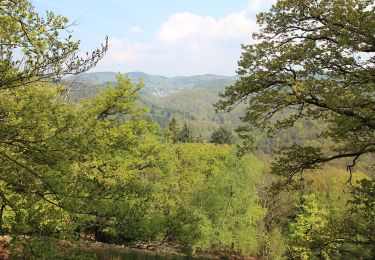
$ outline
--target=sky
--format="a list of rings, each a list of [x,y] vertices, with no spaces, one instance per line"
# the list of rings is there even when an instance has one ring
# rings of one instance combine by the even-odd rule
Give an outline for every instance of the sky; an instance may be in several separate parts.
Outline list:
[[[81,40],[81,53],[92,50],[104,41],[105,36],[109,36],[109,49],[106,55],[92,71],[110,71],[124,73],[134,71],[140,71],[152,74],[168,76],[182,76],[207,74],[236,75],[237,63],[241,54],[241,44],[251,44],[251,34],[257,30],[256,19],[256,13],[268,10],[276,0],[135,0],[31,0],[37,11],[44,14],[47,10],[68,17],[69,21],[77,23],[73,32],[74,39]]]

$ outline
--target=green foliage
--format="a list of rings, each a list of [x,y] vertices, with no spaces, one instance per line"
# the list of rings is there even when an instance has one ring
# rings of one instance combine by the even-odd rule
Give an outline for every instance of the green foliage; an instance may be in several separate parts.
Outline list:
[[[161,144],[157,135],[158,130],[155,124],[143,118],[145,109],[136,105],[138,96],[136,92],[141,88],[142,84],[132,84],[130,80],[119,77],[117,88],[109,87],[105,92],[100,93],[91,100],[83,101],[87,116],[84,121],[88,126],[85,138],[83,159],[74,165],[75,175],[82,178],[82,195],[79,202],[84,210],[94,216],[86,219],[81,225],[81,229],[94,233],[97,238],[106,241],[118,237],[125,239],[144,239],[156,236],[160,227],[155,224],[159,219],[160,207],[168,195],[162,191],[167,188],[162,185],[170,172],[170,156],[167,149]]]
[[[267,238],[265,242],[267,246],[268,251],[264,252],[265,259],[274,259],[276,260],[285,259],[286,246],[286,242],[284,237],[281,231],[278,227],[274,227],[269,233]]]
[[[221,127],[211,133],[211,138],[210,142],[212,143],[219,144],[232,144],[233,140],[233,136],[231,132],[231,131],[228,130],[222,127]]]
[[[178,89],[161,97],[156,97],[146,93],[142,98],[146,105],[151,108],[151,118],[159,123],[159,126],[166,127],[174,114],[176,116],[181,120],[186,121],[188,124],[197,135],[201,134],[205,140],[209,141],[212,130],[224,125],[227,128],[232,128],[240,124],[239,118],[242,114],[244,108],[241,106],[231,113],[217,113],[212,105],[213,104],[218,101],[218,93],[224,88],[219,86],[211,87],[204,87],[199,85],[199,87],[191,89]],[[215,84],[216,80],[209,83],[211,84]]]
[[[289,226],[286,236],[288,237],[287,243],[288,247],[287,254],[290,258],[297,259],[338,259],[350,259],[354,258],[371,259],[373,256],[373,238],[372,238],[374,222],[373,214],[374,210],[370,207],[374,202],[374,198],[371,194],[371,186],[373,186],[373,181],[367,179],[365,175],[358,174],[355,178],[358,181],[351,186],[347,183],[347,179],[338,171],[332,168],[325,169],[327,176],[325,179],[308,176],[309,187],[305,190],[309,194],[302,197],[300,202],[296,206],[296,210],[295,215],[290,217],[294,220]],[[322,175],[322,172],[317,172],[316,176]]]
[[[350,249],[354,251],[353,255],[365,257],[367,252],[367,258],[370,259],[375,257],[375,236],[374,238],[375,230],[375,181],[373,180],[363,179],[352,189],[349,201],[350,206],[346,221],[345,229],[343,231],[346,236],[346,243],[350,245]]]
[[[191,142],[193,141],[193,137],[192,133],[190,129],[187,125],[186,122],[183,127],[179,133],[177,137],[177,139],[179,142],[186,143]]]
[[[2,124],[0,153],[1,157],[1,189],[3,226],[7,228],[8,232],[24,234],[38,232],[46,235],[76,228],[77,223],[83,231],[87,225],[94,226],[103,225],[107,228],[117,224],[119,219],[125,219],[149,206],[141,203],[148,200],[158,185],[153,186],[168,168],[164,164],[164,154],[156,132],[156,125],[143,119],[144,108],[134,105],[137,98],[136,92],[142,85],[134,85],[127,79],[120,78],[116,88],[109,87],[106,92],[100,93],[92,99],[70,104],[64,103],[58,92],[58,88],[35,85],[1,92],[3,102],[1,109],[6,120]],[[79,221],[72,225],[72,218]]]
[[[168,136],[171,140],[174,143],[178,142],[179,132],[180,134],[180,128],[177,120],[175,116],[174,115],[169,123],[168,128]]]
[[[185,77],[170,78],[134,72],[124,73],[124,76],[129,77],[132,81],[137,82],[141,80],[145,83],[145,87],[141,90],[143,103],[150,108],[150,112],[147,116],[152,120],[156,121],[162,128],[167,128],[169,123],[174,116],[180,120],[186,121],[196,134],[201,134],[204,140],[209,140],[212,130],[217,128],[222,125],[229,127],[233,127],[239,124],[239,118],[243,111],[242,106],[232,113],[216,113],[212,104],[218,101],[218,93],[227,85],[233,82],[236,77],[229,77],[209,75]],[[89,97],[97,93],[98,89],[106,89],[108,80],[116,85],[115,79],[116,73],[97,72],[80,75],[73,79],[69,78],[62,81],[65,84],[72,84],[71,88],[67,94],[70,99],[75,100]]]
[[[322,259],[329,259],[329,252],[327,252],[326,242],[329,242],[329,233],[327,232],[328,220],[328,211],[318,203],[314,194],[302,196],[301,204],[296,206],[299,207],[294,221],[290,225],[289,243],[291,246],[288,250],[289,257],[293,259],[311,259],[314,255]],[[336,243],[332,243],[328,247],[334,247]]]
[[[174,224],[169,227],[181,226],[188,227],[188,237],[193,238],[191,245],[195,248],[221,250],[244,253],[256,253],[259,247],[260,228],[259,224],[264,214],[264,210],[259,204],[258,197],[256,192],[257,186],[262,174],[263,164],[253,156],[247,156],[243,158],[237,158],[232,148],[228,146],[217,147],[211,144],[181,144],[176,147],[177,157],[180,164],[178,171],[179,194],[176,206],[180,208],[177,212],[183,210],[184,214],[175,216]],[[191,220],[187,221],[189,215]],[[185,236],[183,240],[188,240]]]
[[[55,239],[51,239],[48,241],[44,239],[23,238],[25,239],[19,239],[15,241],[12,241],[11,254],[11,258],[38,259],[67,259],[68,257],[67,252],[63,252],[59,247],[57,242]],[[76,258],[73,254],[70,255],[71,259],[79,259],[76,255]]]
[[[368,234],[363,236],[353,228],[355,225],[351,214],[353,205],[350,201],[354,198],[351,194],[353,190],[357,190],[361,186],[356,182],[368,181],[368,177],[360,172],[354,172],[352,176],[352,186],[348,183],[349,173],[345,170],[333,167],[323,167],[325,168],[300,175],[295,177],[299,189],[285,189],[274,194],[273,183],[280,177],[272,175],[266,175],[262,182],[260,190],[261,203],[267,210],[262,228],[265,235],[262,239],[262,257],[269,259],[282,259],[283,255],[290,258],[299,259],[298,252],[304,252],[313,259],[325,256],[331,259],[349,259],[358,258],[371,259],[371,248],[365,238]],[[325,224],[324,228],[308,230],[305,235],[297,236],[291,239],[292,232],[290,228],[292,222],[296,228],[293,232],[306,228],[306,224],[313,214],[302,207],[305,202],[300,196],[312,196],[316,207],[314,210],[325,213],[318,215]],[[366,229],[371,232],[371,221],[366,221]],[[312,205],[309,203],[309,211],[313,211]],[[293,247],[298,251],[292,251]],[[359,235],[354,238],[354,234]]]
[[[72,41],[72,36],[63,35],[71,25],[66,17],[60,16],[48,11],[45,19],[34,11],[32,4],[26,0],[13,1],[9,0],[5,0],[0,2],[0,69],[1,73],[0,82],[0,89],[5,89],[22,86],[24,84],[41,80],[53,78],[59,78],[67,74],[74,74],[86,71],[94,66],[103,56],[107,49],[107,39],[103,46],[84,57],[79,57],[79,41]],[[63,40],[61,36],[66,36]]]
[[[256,189],[262,173],[262,164],[255,158],[250,156],[238,159],[233,155],[228,158],[223,166],[209,177],[204,186],[195,199],[201,209],[205,214],[211,223],[212,229],[211,233],[205,239],[209,240],[218,249],[225,249],[230,251],[248,254],[257,252],[259,248],[259,223],[264,215],[264,210],[259,204]]]
[[[55,205],[58,194],[64,193],[68,185],[72,181],[70,171],[70,158],[75,156],[77,151],[68,140],[75,141],[75,135],[71,132],[77,125],[76,116],[71,105],[61,105],[62,101],[58,94],[58,89],[49,87],[44,84],[37,84],[32,86],[0,91],[2,101],[0,110],[4,120],[0,124],[0,135],[1,187],[1,201],[4,208],[2,212],[8,219],[13,219],[20,224],[14,226],[19,230],[27,221],[31,221],[28,226],[34,230],[42,231],[43,222],[48,220],[48,215],[65,217],[57,206],[44,206],[40,201],[49,201]],[[28,216],[27,209],[33,212],[31,220]]]
[[[82,72],[95,65],[107,48],[106,44],[84,59],[78,58],[78,42],[59,40],[59,32],[69,26],[66,18],[49,13],[45,19],[40,17],[28,1],[4,1],[0,3],[0,101],[0,232],[13,235],[13,253],[25,258],[74,258],[76,253],[64,251],[53,238],[76,238],[80,235],[92,236],[99,241],[117,243],[132,241],[178,242],[191,252],[198,249],[247,254],[261,254],[265,258],[281,259],[285,251],[287,257],[301,259],[374,258],[374,181],[351,169],[362,155],[373,153],[374,121],[373,96],[373,54],[374,7],[366,1],[339,0],[331,1],[299,1],[281,0],[267,13],[257,16],[263,30],[256,36],[259,42],[245,47],[239,70],[241,78],[227,90],[217,108],[230,109],[239,101],[246,100],[249,109],[243,119],[249,125],[240,128],[243,137],[254,137],[250,143],[257,141],[272,154],[274,141],[281,150],[270,169],[278,176],[263,176],[264,165],[258,158],[247,154],[239,158],[232,144],[232,133],[224,128],[214,131],[211,137],[212,144],[204,144],[202,135],[194,139],[189,125],[193,120],[200,133],[235,120],[221,114],[213,115],[208,107],[226,78],[208,75],[186,79],[176,78],[172,79],[192,91],[190,97],[203,97],[204,102],[192,103],[184,96],[187,92],[172,91],[157,102],[148,96],[144,102],[153,103],[147,119],[147,109],[141,105],[139,93],[144,86],[143,82],[134,83],[127,77],[118,76],[116,82],[83,99],[72,101],[66,93],[68,88],[42,83],[42,79],[58,78],[65,74]],[[339,158],[351,158],[353,163],[349,167],[353,187],[347,183],[348,176],[332,167],[317,171],[317,166]],[[302,196],[290,186],[290,192],[275,190],[273,183],[285,184],[284,180],[301,188]],[[271,134],[280,129],[280,134],[271,143],[259,135],[259,128]],[[162,136],[160,128],[151,119],[161,116],[168,127],[166,136]],[[173,103],[169,97],[183,95],[180,107],[171,106],[166,110],[162,103]],[[197,82],[218,85],[211,91],[200,89]],[[168,79],[154,76],[146,79],[157,81],[160,88]],[[181,130],[175,115],[187,120]],[[101,258],[95,253],[88,253],[76,257]],[[359,60],[359,52],[368,52],[370,56]],[[309,175],[304,176],[306,168],[312,170]],[[20,60],[13,52],[20,50]],[[213,124],[202,127],[208,120]],[[43,235],[51,239],[44,242]]]
[[[0,92],[3,97],[2,110],[9,120],[0,126],[7,130],[2,132],[1,156],[2,186],[2,225],[4,230],[13,234],[35,234],[59,237],[68,237],[74,234],[74,230],[91,234],[100,241],[117,242],[132,240],[149,240],[160,241],[171,239],[178,241],[191,248],[216,249],[240,252],[257,252],[258,224],[264,212],[257,200],[256,187],[263,165],[254,157],[237,158],[232,147],[223,146],[219,149],[212,144],[161,144],[156,124],[144,119],[145,109],[137,105],[137,92],[143,85],[131,83],[129,79],[119,77],[117,87],[110,87],[91,98],[77,103],[65,103],[59,93],[60,88],[35,85]]]
[[[265,196],[268,210],[265,227],[267,233],[271,232],[275,225],[285,229],[287,217],[294,219],[289,231],[289,256],[300,259],[331,258],[371,258],[369,252],[373,251],[373,238],[365,230],[373,232],[372,222],[368,220],[372,215],[363,208],[357,212],[361,217],[350,218],[353,205],[347,205],[350,189],[341,183],[341,178],[320,187],[327,187],[324,195],[311,188],[309,192],[317,195],[306,195],[300,209],[296,212],[285,205],[284,199],[289,200],[299,195],[291,195],[290,191],[296,188],[305,188],[303,174],[316,172],[319,167],[333,161],[346,164],[349,174],[345,175],[349,180],[354,173],[354,167],[367,156],[371,159],[366,163],[372,173],[373,167],[375,118],[374,109],[374,58],[375,48],[373,37],[375,30],[374,16],[375,8],[373,1],[356,0],[309,1],[280,0],[267,12],[258,14],[257,19],[261,31],[253,35],[255,43],[242,46],[243,51],[239,64],[238,73],[240,77],[232,86],[227,87],[216,106],[219,110],[230,111],[240,103],[247,105],[246,113],[242,118],[243,125],[238,128],[239,135],[244,141],[244,151],[258,144],[272,148],[267,150],[275,155],[272,159],[271,172],[276,175],[274,184],[269,184],[271,194]],[[261,129],[273,141],[266,141],[258,136]],[[354,187],[352,191],[361,190],[363,200],[366,196],[365,188]],[[307,128],[308,124],[319,125],[312,130]],[[325,180],[323,174],[315,179],[321,179],[320,184]],[[347,191],[347,195],[339,191],[340,187]],[[282,214],[277,213],[277,209],[283,209]],[[276,224],[269,223],[272,219]],[[277,146],[272,145],[277,140]],[[280,205],[276,199],[281,199]],[[370,205],[370,212],[374,211]]]
[[[373,74],[375,67],[373,56],[375,49],[372,37],[375,31],[374,16],[374,6],[371,1],[360,0],[304,1],[279,0],[269,11],[258,15],[258,23],[261,27],[261,31],[253,35],[257,43],[243,46],[243,52],[238,71],[240,78],[235,84],[227,88],[217,106],[221,110],[230,110],[242,101],[246,103],[248,108],[246,114],[242,119],[245,124],[239,128],[240,134],[250,145],[254,144],[257,129],[262,129],[272,135],[283,129],[293,128],[296,123],[302,120],[317,120],[325,126],[320,136],[324,140],[323,145],[312,143],[303,145],[296,143],[280,149],[281,157],[276,161],[273,170],[276,174],[289,177],[304,169],[313,169],[318,165],[340,158],[349,158],[352,162],[347,165],[354,165],[362,155],[374,153],[373,143],[375,124],[375,118],[373,106],[374,86]]]

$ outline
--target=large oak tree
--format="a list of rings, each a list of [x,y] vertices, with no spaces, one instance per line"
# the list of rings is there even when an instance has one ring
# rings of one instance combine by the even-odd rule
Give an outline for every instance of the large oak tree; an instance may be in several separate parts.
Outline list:
[[[79,48],[80,41],[73,41],[71,34],[71,30],[75,23],[69,23],[68,18],[48,12],[43,16],[37,13],[30,2],[25,0],[0,0],[0,90],[16,87],[28,83],[42,80],[43,79],[58,79],[67,74],[75,74],[84,72],[96,65],[99,60],[103,57],[108,48],[107,39],[103,45],[85,56],[78,55],[81,50]]]
[[[299,120],[316,120],[327,125],[321,136],[324,140],[324,146],[311,146],[295,145],[284,147],[279,151],[272,169],[274,173],[284,176],[290,180],[297,173],[307,169],[312,169],[324,163],[341,158],[347,158],[350,171],[361,156],[375,153],[375,5],[373,0],[279,0],[269,11],[258,15],[257,19],[261,29],[259,33],[254,34],[255,43],[242,46],[243,51],[239,64],[238,72],[240,79],[233,85],[227,88],[217,106],[221,110],[231,110],[240,102],[247,104],[247,112],[242,119],[245,124],[238,129],[241,135],[246,140],[254,141],[255,132],[260,129],[273,134],[283,129],[289,129]]]

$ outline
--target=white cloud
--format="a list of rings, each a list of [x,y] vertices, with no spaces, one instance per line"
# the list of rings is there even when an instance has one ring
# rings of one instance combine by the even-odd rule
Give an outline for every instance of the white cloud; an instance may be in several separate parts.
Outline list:
[[[135,33],[140,33],[142,30],[140,26],[134,26],[130,28],[130,32]]]
[[[251,33],[255,31],[257,27],[254,19],[252,19],[247,16],[245,10],[237,13],[232,13],[221,19],[216,20],[216,19],[210,16],[201,16],[186,12],[173,14],[161,27],[157,35],[157,39],[164,44],[172,44],[179,41],[194,40],[202,41],[203,40],[228,39],[250,37]]]
[[[261,11],[262,11],[270,7],[272,1],[268,0],[250,0],[248,4],[248,5],[245,10],[247,14],[255,17],[255,15]]]
[[[94,71],[113,71],[118,72],[141,71],[149,73],[168,76],[189,75],[211,73],[215,74],[232,75],[235,73],[236,61],[239,57],[240,49],[236,43],[233,48],[207,43],[190,42],[184,44],[164,45],[157,41],[147,44],[120,39],[109,39],[109,51],[102,61],[100,62],[100,66],[96,67]]]
[[[269,7],[274,0],[251,0],[248,5],[244,10],[226,15],[224,18],[216,19],[211,16],[202,16],[187,12],[172,14],[160,27],[156,34],[154,39],[146,43],[136,42],[125,39],[110,39],[110,46],[108,54],[101,63],[97,70],[102,69],[124,72],[134,71],[138,71],[169,76],[201,74],[209,73],[229,75],[234,75],[237,67],[237,61],[240,57],[241,51],[240,47],[241,43],[247,43],[251,42],[251,34],[258,29],[255,19],[255,13]],[[141,29],[134,26],[130,31],[137,32]]]
[[[105,58],[103,63],[107,63],[122,64],[120,63],[130,64],[136,62],[141,59],[147,50],[150,49],[150,45],[136,42],[132,42],[128,40],[110,38],[109,41],[109,50]]]

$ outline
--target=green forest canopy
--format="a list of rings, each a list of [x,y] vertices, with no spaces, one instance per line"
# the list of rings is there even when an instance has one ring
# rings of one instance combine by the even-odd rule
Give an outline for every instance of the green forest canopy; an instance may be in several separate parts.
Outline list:
[[[258,21],[262,27],[256,44],[245,46],[239,69],[240,79],[225,91],[217,107],[230,110],[238,101],[245,101],[248,109],[240,133],[246,142],[250,131],[262,128],[270,132],[291,127],[304,118],[323,124],[322,142],[315,142],[316,146],[296,145],[281,149],[275,156],[263,161],[254,155],[238,151],[235,146],[227,144],[193,143],[187,124],[182,142],[176,121],[165,132],[153,121],[146,117],[147,110],[139,101],[143,82],[136,83],[119,75],[116,83],[88,98],[70,100],[66,98],[67,87],[50,83],[61,76],[86,71],[97,63],[107,50],[107,43],[87,57],[78,57],[79,43],[57,37],[69,24],[66,18],[50,13],[43,19],[27,0],[13,1],[0,1],[0,74],[0,233],[12,236],[11,244],[1,244],[1,248],[27,258],[59,258],[64,250],[44,241],[67,239],[73,242],[83,235],[93,236],[96,241],[112,243],[128,243],[134,241],[172,242],[181,244],[186,252],[192,254],[201,250],[253,255],[268,259],[349,259],[353,258],[370,259],[374,258],[374,205],[375,185],[373,180],[361,172],[351,172],[361,155],[373,154],[373,131],[374,57],[358,61],[358,52],[374,53],[374,5],[369,1],[340,0],[330,1],[296,1],[280,0],[269,12],[259,14]],[[340,157],[353,158],[349,168],[352,178],[350,184],[346,170],[332,167],[316,168],[324,163]],[[272,116],[282,111],[286,112],[275,121]],[[18,60],[17,50],[25,55]]]

